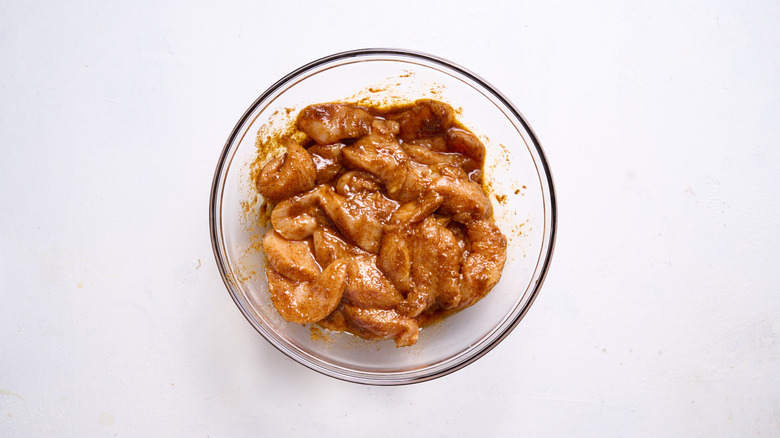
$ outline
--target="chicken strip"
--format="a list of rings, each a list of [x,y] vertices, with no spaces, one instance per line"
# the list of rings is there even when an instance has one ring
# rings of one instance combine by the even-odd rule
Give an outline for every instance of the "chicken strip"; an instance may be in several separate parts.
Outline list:
[[[322,213],[319,209],[318,203],[323,186],[318,187],[300,195],[285,200],[277,204],[271,212],[271,221],[274,229],[285,238],[291,240],[302,240],[308,238],[316,229],[321,222]]]
[[[347,286],[344,292],[343,299],[345,303],[364,308],[393,309],[401,303],[404,298],[376,266],[376,257],[352,257],[348,259],[344,259],[348,265],[347,274]]]
[[[459,287],[460,267],[462,256],[462,249],[458,241],[452,233],[431,215],[424,220],[385,234],[377,261],[377,265],[399,290],[406,295],[405,301],[398,306],[398,310],[406,316],[415,317],[435,304],[444,309],[453,308],[459,304],[461,295]]]
[[[438,174],[430,188],[445,198],[439,211],[441,214],[451,216],[453,220],[460,222],[467,222],[473,220],[482,220],[492,217],[492,206],[481,185],[468,179],[462,171],[453,172],[454,169],[448,166],[432,166]]]
[[[474,159],[459,153],[454,153],[436,152],[424,146],[409,143],[405,143],[402,147],[412,159],[419,163],[427,165],[448,165],[462,169],[468,174],[480,169],[481,165]]]
[[[464,308],[470,306],[483,297],[498,283],[506,258],[507,239],[493,222],[482,220],[480,221],[473,221],[466,224],[469,252],[462,266],[461,273],[460,291],[462,298],[457,308]]]
[[[341,149],[344,145],[340,142],[327,145],[313,145],[307,150],[311,157],[316,169],[316,178],[315,183],[318,184],[328,183],[337,177],[343,170],[341,161]]]
[[[393,138],[380,135],[372,134],[360,139],[352,145],[342,150],[344,164],[347,168],[365,171],[375,176],[383,183],[388,194],[392,198],[401,188],[408,170],[408,163],[410,159],[407,154]]]
[[[368,134],[371,130],[372,115],[363,109],[354,105],[334,103],[309,106],[302,110],[296,121],[297,127],[318,143],[322,145],[334,143],[341,140],[356,138]]]
[[[274,230],[271,230],[264,235],[262,243],[264,252],[270,264],[275,271],[294,281],[311,281],[316,279],[320,274],[322,270],[320,266],[315,259],[308,242],[304,241],[292,241],[284,238]]]
[[[438,136],[421,139],[413,140],[408,142],[404,142],[405,145],[410,145],[421,146],[435,152],[450,152],[450,150],[448,149],[446,141],[443,135]]]
[[[271,300],[280,315],[287,321],[304,324],[317,322],[325,318],[338,307],[346,286],[346,279],[347,263],[337,261],[328,266],[316,280],[303,282],[293,281],[275,271],[270,265],[266,269],[266,274]]]
[[[259,193],[272,204],[313,188],[315,183],[317,172],[315,165],[307,151],[293,140],[287,137],[283,139],[286,150],[284,154],[271,160],[263,166],[256,180],[256,187]]]
[[[347,196],[362,192],[380,192],[382,189],[382,184],[377,178],[367,172],[359,171],[348,171],[339,178],[336,185],[336,192],[343,196]]]
[[[383,225],[397,208],[398,204],[386,198],[379,193],[369,192],[363,192],[347,197],[338,194],[330,186],[324,186],[319,199],[319,204],[338,229],[345,237],[363,250],[373,253],[378,252],[383,230]]]
[[[359,248],[344,241],[336,231],[327,226],[320,226],[314,232],[312,236],[314,251],[314,255],[318,263],[322,266],[326,266],[338,259],[359,256],[367,256],[371,254]]]
[[[393,339],[397,347],[413,345],[417,340],[419,332],[419,328],[416,320],[412,318],[406,317],[393,310],[383,309],[366,309],[345,304],[343,307],[344,315],[347,319],[350,326],[354,327],[354,333],[362,337],[369,339]]]
[[[474,160],[479,163],[483,163],[485,158],[486,152],[484,145],[482,143],[475,135],[468,131],[458,128],[453,127],[448,129],[445,135],[445,139],[448,149],[453,152],[459,153]]]
[[[432,137],[444,134],[451,126],[453,122],[454,114],[453,108],[444,103],[432,100],[425,99],[417,101],[409,108],[398,114],[388,117],[389,119],[397,121],[400,126],[399,136],[402,140],[407,141]]]

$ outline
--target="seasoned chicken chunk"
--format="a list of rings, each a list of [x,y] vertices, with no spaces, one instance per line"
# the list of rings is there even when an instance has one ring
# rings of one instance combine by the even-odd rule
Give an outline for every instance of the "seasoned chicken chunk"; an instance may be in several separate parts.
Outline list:
[[[443,135],[438,136],[404,142],[405,145],[410,145],[421,146],[435,152],[452,152],[448,149],[446,141]]]
[[[406,316],[415,317],[435,304],[444,309],[453,308],[459,304],[461,294],[459,288],[460,266],[462,258],[462,250],[457,240],[449,230],[443,226],[432,216],[428,216],[425,220],[386,234],[377,261],[378,266],[401,292],[406,294],[405,300],[397,309]]]
[[[302,240],[308,238],[316,229],[321,220],[322,213],[319,209],[319,200],[322,186],[318,187],[300,195],[285,200],[277,204],[271,212],[271,221],[274,229],[280,234],[287,239],[294,240]]]
[[[391,309],[362,308],[349,305],[344,305],[344,313],[351,323],[357,330],[357,335],[370,339],[393,339],[397,347],[413,345],[417,341],[419,329],[416,319],[406,317]]]
[[[462,169],[468,174],[477,170],[481,167],[478,161],[458,153],[436,152],[424,146],[413,144],[404,144],[403,148],[412,159],[419,163],[426,165],[447,165]]]
[[[318,263],[322,266],[326,266],[338,259],[359,256],[367,256],[371,254],[343,240],[336,230],[334,230],[327,226],[321,226],[314,231],[312,236],[315,257]]]
[[[423,220],[427,217],[435,212],[442,204],[444,198],[433,190],[424,194],[419,198],[410,201],[403,204],[393,213],[387,226],[387,229],[397,229],[402,228]]]
[[[431,137],[444,134],[452,125],[454,112],[450,106],[444,103],[432,100],[425,99],[416,101],[410,108],[396,115],[390,116],[390,119],[397,121],[400,126],[399,136],[402,140],[407,141]]]
[[[285,199],[311,189],[314,187],[317,170],[308,152],[290,138],[284,138],[286,152],[282,155],[273,159],[263,166],[256,180],[256,187],[259,193],[272,203]]]
[[[417,315],[424,310],[428,309],[434,302],[444,309],[449,309],[459,305],[461,294],[459,289],[460,267],[462,256],[462,251],[457,240],[450,231],[431,216],[421,223],[415,233],[420,242],[419,248],[428,248],[416,252],[413,264],[412,275],[417,288],[406,298],[406,306],[401,309],[408,315]]]
[[[407,153],[396,142],[384,140],[375,141],[363,138],[350,147],[343,148],[344,161],[347,166],[367,172],[377,177],[384,184],[389,198],[402,202],[413,200],[432,190],[443,196],[444,202],[442,213],[457,216],[456,220],[482,219],[490,216],[492,212],[490,202],[481,186],[476,182],[469,180],[468,176],[462,169],[439,165],[428,166],[412,161]]]
[[[468,238],[469,252],[466,258],[461,271],[462,275],[460,290],[462,298],[458,306],[460,308],[468,307],[480,299],[497,284],[501,276],[501,272],[506,260],[506,249],[507,243],[506,238],[493,222],[483,220],[481,221],[473,221],[466,224],[466,230]]]
[[[353,257],[345,260],[348,265],[347,276],[348,280],[343,299],[345,303],[364,308],[393,309],[402,302],[404,298],[376,266],[375,257]]]
[[[315,259],[308,242],[304,241],[292,241],[284,238],[274,230],[271,230],[264,235],[262,243],[264,252],[271,266],[279,273],[292,280],[299,281],[312,281],[318,277],[322,269]]]
[[[330,219],[345,237],[363,250],[377,254],[383,230],[383,224],[397,208],[397,204],[378,193],[372,192],[363,192],[350,196],[341,196],[327,185],[322,191],[319,201],[320,205]]]
[[[347,264],[337,261],[328,266],[314,281],[306,281],[302,282],[291,280],[275,271],[270,265],[266,269],[266,275],[271,299],[279,314],[287,321],[304,324],[317,322],[325,318],[339,306],[346,284],[346,276]]]
[[[348,171],[339,178],[336,185],[336,192],[343,196],[347,196],[362,192],[380,192],[383,188],[381,183],[377,178],[366,172],[358,171]]]
[[[486,150],[483,144],[475,135],[463,129],[453,127],[448,129],[445,135],[445,139],[448,149],[452,151],[463,155],[479,162],[484,162]]]
[[[305,108],[299,115],[296,122],[299,129],[320,144],[329,144],[342,140],[356,138],[368,134],[371,129],[372,115],[360,107],[347,104],[332,103],[328,104],[311,105]]]
[[[360,139],[352,145],[342,150],[344,163],[347,168],[368,172],[378,178],[385,186],[387,192],[391,198],[402,188],[408,169],[409,156],[394,139],[378,135],[369,135]]]
[[[429,192],[420,200],[408,202],[400,206],[394,213],[385,229],[377,260],[377,266],[404,295],[409,294],[415,287],[412,277],[413,252],[419,243],[413,237],[413,226],[429,217],[441,204],[443,198],[435,192]]]
[[[343,170],[341,156],[341,149],[344,145],[340,142],[327,145],[312,145],[308,150],[316,169],[316,176],[315,183],[318,184],[328,183],[337,177]]]
[[[359,192],[347,197],[337,193],[329,186],[319,186],[309,192],[281,202],[273,210],[271,216],[274,229],[287,239],[296,240],[305,239],[312,235],[319,225],[332,221],[343,235],[363,250],[375,253],[377,252],[383,229],[383,225],[397,208],[398,204],[376,192]]]
[[[394,136],[399,133],[400,127],[399,123],[393,120],[389,120],[376,118],[371,122],[371,133],[377,135]]]
[[[413,243],[407,237],[407,227],[385,233],[383,237],[382,242],[377,260],[377,265],[380,269],[400,292],[407,295],[415,287],[412,279]]]
[[[440,212],[442,214],[451,216],[454,221],[465,222],[472,220],[482,220],[492,217],[492,207],[490,202],[481,185],[468,179],[463,175],[440,175],[440,177],[435,179],[431,189],[441,195],[444,199]],[[447,170],[446,167],[438,170]]]

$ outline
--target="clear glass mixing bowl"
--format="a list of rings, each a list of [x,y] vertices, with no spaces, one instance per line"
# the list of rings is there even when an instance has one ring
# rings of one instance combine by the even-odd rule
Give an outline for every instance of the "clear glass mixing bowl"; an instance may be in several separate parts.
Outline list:
[[[419,382],[442,376],[464,367],[482,356],[505,338],[525,315],[539,292],[550,264],[556,233],[556,199],[549,167],[537,138],[521,114],[500,92],[475,74],[446,60],[423,53],[392,49],[365,49],[334,54],[312,62],[283,77],[255,100],[233,129],[224,147],[215,172],[210,201],[210,231],[216,262],[229,292],[239,309],[256,330],[276,348],[299,363],[331,377],[364,384],[393,385]],[[270,301],[264,274],[264,259],[257,242],[266,229],[258,219],[263,199],[255,193],[250,175],[252,164],[257,157],[256,138],[288,125],[300,110],[309,104],[338,101],[373,103],[410,102],[422,98],[431,98],[446,102],[456,108],[458,120],[481,138],[487,147],[485,182],[493,203],[495,220],[508,239],[507,260],[500,282],[487,296],[473,306],[422,329],[417,344],[397,349],[392,340],[368,341],[349,334],[335,333],[287,322],[280,317]]]

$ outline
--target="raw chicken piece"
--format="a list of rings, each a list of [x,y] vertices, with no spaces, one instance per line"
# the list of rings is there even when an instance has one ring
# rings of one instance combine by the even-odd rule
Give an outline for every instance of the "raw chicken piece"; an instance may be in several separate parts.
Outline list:
[[[319,199],[319,204],[338,229],[345,237],[363,250],[377,254],[383,230],[383,225],[399,205],[378,193],[372,192],[363,192],[347,197],[338,194],[330,186],[324,186]]]
[[[473,159],[458,153],[454,153],[436,152],[424,146],[414,144],[404,143],[403,148],[412,159],[419,163],[427,165],[448,165],[463,169],[467,174],[479,169],[481,164]]]
[[[370,173],[382,181],[388,194],[391,198],[401,188],[408,170],[407,165],[409,157],[406,153],[394,139],[379,135],[371,134],[360,139],[352,145],[342,149],[344,163],[347,168],[360,170]]]
[[[457,308],[468,307],[483,297],[498,283],[506,258],[507,239],[493,222],[483,220],[466,223],[466,231],[468,238],[469,252],[461,269],[461,279],[460,290],[462,298]]]
[[[492,217],[492,206],[481,185],[470,180],[460,173],[440,175],[435,181],[431,188],[445,199],[439,211],[441,214],[451,216],[453,220],[460,222],[467,222],[473,220],[482,220]],[[438,171],[449,173],[453,168],[432,166]]]
[[[300,114],[296,121],[298,128],[318,143],[323,145],[333,143],[345,139],[357,138],[368,134],[371,130],[371,123],[374,117],[363,109],[353,105],[332,103],[307,106]]]
[[[398,204],[377,192],[360,192],[350,196],[343,196],[337,193],[329,186],[322,185],[306,193],[281,202],[272,211],[271,218],[274,229],[289,240],[303,240],[312,235],[319,225],[332,221],[344,236],[363,250],[376,253],[381,239],[383,225],[397,208]]]
[[[266,269],[266,273],[271,300],[281,316],[287,321],[304,324],[317,322],[325,318],[339,306],[346,284],[347,263],[337,261],[328,266],[315,281],[299,282],[291,280],[275,271],[270,265]]]
[[[441,214],[453,215],[455,220],[462,221],[488,218],[492,213],[492,207],[480,184],[469,180],[463,169],[445,165],[436,165],[428,166],[414,162],[398,143],[370,135],[359,140],[353,145],[343,149],[344,164],[351,168],[356,168],[374,175],[384,184],[388,195],[391,199],[401,202],[412,201],[431,191],[436,192],[444,197]]]
[[[388,117],[389,119],[397,121],[400,126],[399,136],[402,140],[407,141],[431,137],[444,134],[452,124],[454,111],[449,105],[437,101],[424,99],[416,101],[413,106],[398,114]]]
[[[435,152],[450,152],[448,148],[445,140],[443,135],[423,139],[419,139],[408,142],[404,142],[405,145],[410,144],[410,145],[421,146]]]
[[[323,186],[318,187],[300,195],[285,200],[277,204],[272,211],[271,216],[272,225],[275,230],[285,238],[291,240],[302,240],[308,238],[322,221],[318,219],[322,214],[318,208],[318,202]]]
[[[474,134],[462,129],[453,127],[453,128],[448,129],[445,135],[445,139],[449,150],[462,154],[475,160],[480,163],[484,162],[486,152],[483,144]]]
[[[382,190],[382,184],[377,178],[366,172],[360,171],[348,171],[339,178],[336,185],[336,192],[342,196],[346,196],[362,192],[378,192]]]
[[[377,258],[377,266],[401,293],[407,294],[414,288],[414,284],[412,280],[412,262],[413,258],[412,253],[413,248],[412,244],[407,237],[407,228],[400,229],[388,232],[383,236],[379,254]]]
[[[338,259],[356,256],[366,256],[371,254],[363,250],[346,242],[338,235],[336,231],[326,226],[320,226],[314,231],[313,236],[314,255],[316,259],[321,266],[326,266]]]
[[[355,327],[359,336],[370,339],[394,339],[396,347],[408,346],[416,343],[418,336],[419,329],[416,319],[405,317],[394,310],[382,309],[366,309],[345,304],[343,307],[344,316],[348,319],[348,324]]]
[[[419,222],[435,212],[442,204],[444,198],[436,192],[431,191],[424,194],[421,198],[402,204],[392,215],[386,229],[393,230],[409,226],[414,223]]]
[[[314,145],[309,147],[308,151],[316,168],[316,184],[328,183],[337,177],[342,171],[341,149],[344,145],[340,143],[325,145]]]
[[[350,325],[344,310],[344,305],[340,304],[336,309],[325,318],[317,322],[317,324],[326,329],[334,331],[345,331],[354,333]]]
[[[418,226],[415,234],[420,242],[413,261],[412,272],[412,278],[417,287],[407,296],[404,306],[399,309],[410,316],[417,315],[431,306],[434,301],[443,309],[449,309],[457,306],[462,298],[459,288],[460,278],[460,264],[462,256],[462,251],[457,240],[448,229],[442,226],[434,217],[430,216]]]
[[[322,270],[312,254],[309,244],[305,241],[292,241],[284,238],[274,230],[271,230],[263,236],[263,250],[271,266],[279,273],[292,280],[299,281],[311,281],[316,279],[320,274]]]
[[[377,265],[401,292],[406,294],[406,300],[398,306],[399,312],[410,317],[415,317],[435,304],[446,310],[457,306],[460,300],[459,280],[462,251],[458,241],[448,229],[443,226],[432,216],[428,216],[425,220],[385,234],[377,261]]]
[[[348,265],[347,274],[347,285],[343,297],[345,303],[364,308],[393,309],[402,302],[404,298],[376,266],[376,256],[369,257],[352,257],[348,259],[344,259]]]
[[[411,276],[413,259],[412,251],[417,243],[411,237],[413,225],[422,221],[436,210],[441,205],[443,198],[435,192],[429,192],[420,200],[408,202],[400,206],[394,213],[385,229],[381,244],[377,262],[379,268],[403,294],[408,294],[414,287]]]
[[[399,123],[395,121],[391,120],[387,120],[379,118],[375,118],[371,124],[371,133],[377,135],[390,136],[394,136],[398,134],[400,127]]]
[[[316,168],[309,154],[293,140],[285,137],[283,141],[287,151],[282,155],[271,160],[263,166],[256,180],[256,187],[259,193],[270,202],[274,203],[314,188],[316,173]]]

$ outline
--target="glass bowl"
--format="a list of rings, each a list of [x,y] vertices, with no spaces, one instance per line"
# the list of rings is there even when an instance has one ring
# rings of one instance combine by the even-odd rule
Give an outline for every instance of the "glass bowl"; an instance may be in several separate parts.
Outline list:
[[[487,353],[510,333],[530,308],[541,287],[550,264],[556,233],[556,201],[549,167],[537,138],[519,111],[497,90],[475,74],[446,60],[423,53],[392,49],[364,49],[334,54],[309,63],[282,78],[256,99],[238,122],[228,138],[216,167],[210,199],[210,231],[216,262],[229,293],[244,316],[268,342],[295,361],[325,375],[357,383],[380,385],[408,384],[440,377],[464,367]],[[288,126],[300,110],[310,104],[336,101],[370,103],[410,102],[422,98],[436,99],[450,104],[456,111],[456,118],[484,141],[487,150],[484,181],[493,205],[495,221],[508,239],[507,259],[500,282],[487,296],[472,306],[422,329],[415,345],[396,349],[393,340],[369,341],[351,335],[288,322],[282,319],[271,304],[264,273],[265,262],[259,242],[268,225],[259,219],[264,200],[256,193],[251,176],[253,163],[258,156],[257,138]]]

